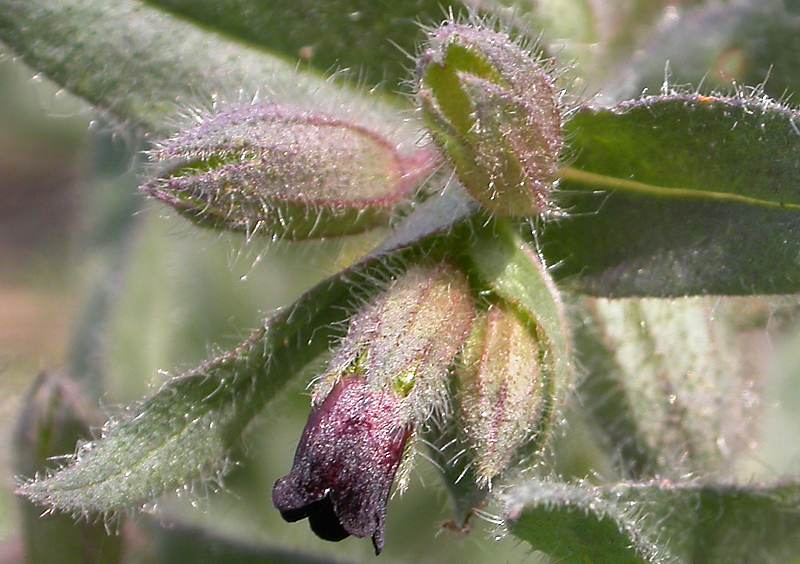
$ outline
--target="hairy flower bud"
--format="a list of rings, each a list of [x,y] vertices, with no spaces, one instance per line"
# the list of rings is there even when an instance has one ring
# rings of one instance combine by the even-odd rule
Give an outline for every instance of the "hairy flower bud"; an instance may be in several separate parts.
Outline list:
[[[361,126],[327,116],[271,104],[255,104],[235,108],[211,116],[163,143],[152,155],[155,162],[170,162],[166,172],[141,187],[144,192],[166,203],[199,224],[290,239],[308,239],[351,234],[388,224],[395,210],[430,173],[432,162],[426,152],[404,157],[386,138]]]
[[[484,289],[482,294],[491,306],[478,317],[456,368],[452,386],[456,409],[452,424],[439,436],[430,436],[430,442],[436,446],[435,457],[440,464],[442,476],[451,496],[454,513],[450,526],[460,529],[468,527],[470,518],[487,503],[492,483],[531,463],[535,464],[544,450],[561,418],[562,408],[573,386],[571,336],[559,291],[535,250],[523,241],[511,221],[497,221],[477,231],[469,249],[474,284]]]
[[[348,333],[332,358],[329,368],[319,381],[315,391],[317,401],[328,393],[341,374],[356,371],[366,376],[371,384],[382,389],[392,389],[404,397],[409,419],[423,420],[439,405],[447,392],[446,371],[467,337],[475,314],[473,301],[467,281],[461,273],[448,265],[443,264],[436,267],[414,267],[399,278],[377,299],[351,320]]]
[[[22,405],[14,439],[14,470],[23,477],[46,476],[64,463],[66,453],[73,453],[79,441],[92,439],[91,427],[101,423],[101,415],[77,381],[67,375],[56,372],[43,372],[34,381]],[[112,564],[122,561],[123,539],[121,535],[109,535],[102,522],[77,522],[73,515],[57,513],[42,515],[42,510],[28,500],[20,499],[19,514],[21,520],[26,562],[100,562]]]
[[[74,451],[77,440],[91,438],[90,426],[102,422],[98,414],[75,381],[57,372],[43,372],[37,377],[28,394],[17,429],[15,439],[18,455],[16,460],[17,470],[22,475],[33,475],[46,469],[51,457]]]
[[[315,533],[326,540],[340,540],[349,535],[372,538],[376,553],[382,551],[386,505],[391,487],[408,447],[407,443],[422,422],[445,401],[448,369],[468,335],[475,313],[468,283],[462,274],[447,266],[415,267],[405,273],[371,304],[351,320],[348,332],[333,355],[326,372],[319,380],[314,392],[313,409],[298,447],[291,472],[276,482],[273,492],[273,503],[288,522],[308,517]]]
[[[501,306],[494,306],[477,319],[466,345],[456,372],[456,400],[458,413],[463,425],[463,430],[474,452],[473,458],[475,465],[474,473],[479,483],[487,484],[505,470],[522,448],[536,433],[545,414],[545,395],[544,376],[540,361],[541,349],[535,332],[520,320],[515,313]]]
[[[417,63],[418,96],[426,125],[436,142],[451,161],[461,182],[473,197],[486,208],[501,215],[526,216],[543,213],[551,207],[550,198],[563,142],[559,94],[550,75],[533,56],[500,33],[471,26],[449,23],[430,34],[428,48]]]

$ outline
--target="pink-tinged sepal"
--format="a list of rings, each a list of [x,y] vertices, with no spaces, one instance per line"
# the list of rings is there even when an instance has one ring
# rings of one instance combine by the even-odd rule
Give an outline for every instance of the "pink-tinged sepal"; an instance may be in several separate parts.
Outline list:
[[[140,188],[146,194],[166,204],[199,225],[292,240],[301,240],[343,236],[389,225],[398,210],[407,205],[438,164],[434,153],[424,150],[407,155],[381,134],[349,121],[284,105],[258,103],[231,108],[205,117],[197,124],[160,143],[150,155],[161,171]]]

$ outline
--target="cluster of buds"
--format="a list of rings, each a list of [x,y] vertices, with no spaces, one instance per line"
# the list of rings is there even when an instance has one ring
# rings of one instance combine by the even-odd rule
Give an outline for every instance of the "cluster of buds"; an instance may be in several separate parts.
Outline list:
[[[334,352],[325,372],[316,381],[313,396],[313,409],[299,443],[291,472],[274,485],[273,502],[288,522],[308,518],[313,531],[326,540],[340,540],[348,536],[371,537],[377,554],[383,546],[386,505],[397,473],[401,474],[398,489],[402,491],[413,454],[415,440],[421,431],[446,427],[445,420],[457,421],[476,468],[476,486],[485,489],[532,445],[542,442],[529,440],[548,431],[552,389],[547,383],[548,344],[540,345],[542,328],[525,323],[502,301],[486,309],[484,302],[457,267],[445,264],[412,267],[350,321],[348,332]],[[439,423],[431,427],[426,424],[432,418]]]
[[[263,102],[232,108],[210,116],[161,144],[151,155],[163,170],[141,189],[199,224],[293,240],[343,236],[390,224],[398,209],[409,201],[441,163],[434,151],[422,150],[406,155],[386,137],[359,124],[322,114]],[[484,208],[499,215],[520,217],[545,214],[554,208],[552,197],[563,143],[561,95],[546,64],[499,32],[451,22],[432,32],[417,67],[418,100],[427,129],[465,188]]]
[[[377,554],[383,548],[386,505],[397,475],[403,476],[414,451],[415,439],[433,415],[457,421],[471,457],[476,485],[484,490],[533,444],[541,445],[553,412],[553,352],[548,333],[532,311],[522,316],[500,296],[475,291],[464,272],[446,262],[426,266],[412,266],[351,320],[349,328],[314,387],[312,411],[298,446],[291,471],[274,485],[273,503],[288,522],[308,518],[313,532],[327,540],[340,540],[348,536],[371,537]],[[443,159],[424,149],[408,156],[378,133],[338,118],[262,103],[231,109],[210,117],[163,143],[152,155],[166,166],[143,190],[200,224],[296,240],[346,235],[389,224],[398,207],[409,201]],[[428,130],[467,191],[488,211],[504,216],[532,216],[548,212],[562,144],[560,97],[552,79],[538,59],[500,33],[450,22],[432,33],[417,69],[418,97]],[[543,292],[557,310],[551,317],[564,318],[553,286],[545,284]],[[533,254],[535,277],[550,279]]]

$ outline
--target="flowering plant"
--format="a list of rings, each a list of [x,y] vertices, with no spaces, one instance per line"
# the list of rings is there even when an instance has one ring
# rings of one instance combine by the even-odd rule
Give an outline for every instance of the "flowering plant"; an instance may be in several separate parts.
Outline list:
[[[27,512],[42,506],[54,513],[116,521],[124,535],[112,543],[90,525],[65,523],[65,531],[91,535],[94,561],[112,562],[145,546],[176,546],[186,529],[134,522],[126,510],[149,505],[171,491],[194,491],[254,467],[240,439],[280,393],[313,370],[311,411],[293,456],[272,479],[272,504],[285,521],[307,520],[320,539],[371,538],[375,553],[403,543],[385,532],[391,493],[404,491],[425,457],[450,498],[453,514],[445,529],[467,532],[481,519],[500,537],[515,536],[529,547],[562,562],[688,562],[783,561],[800,551],[800,488],[795,477],[741,479],[755,445],[767,371],[754,360],[754,337],[775,329],[752,311],[780,307],[755,295],[795,294],[799,289],[800,112],[770,95],[796,89],[798,73],[766,39],[776,33],[796,53],[798,16],[792,2],[675,3],[658,0],[630,3],[450,1],[444,17],[438,2],[401,0],[389,4],[339,0],[324,3],[184,0],[12,0],[0,9],[0,40],[28,64],[123,123],[144,145],[149,160],[140,188],[150,207],[199,237],[206,229],[244,247],[352,244],[331,275],[259,324],[241,344],[163,382],[157,391],[109,421],[91,438],[82,374],[43,376],[30,396],[19,435],[19,451],[43,449],[48,435],[77,419],[65,441],[85,440],[57,467],[40,459],[19,467],[18,493]],[[212,546],[226,555],[295,561],[312,556],[220,538]],[[692,78],[695,66],[721,84],[703,94],[662,76],[666,59]],[[365,87],[354,86],[345,72],[319,77],[333,63],[362,69]],[[711,47],[684,31],[706,26],[719,32]],[[87,332],[107,326],[114,298]],[[184,524],[185,512],[166,510],[161,519]],[[34,519],[25,532],[31,540],[42,534]]]

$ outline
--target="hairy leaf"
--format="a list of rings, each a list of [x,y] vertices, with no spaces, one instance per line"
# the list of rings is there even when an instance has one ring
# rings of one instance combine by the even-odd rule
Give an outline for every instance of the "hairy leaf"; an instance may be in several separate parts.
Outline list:
[[[38,504],[51,506],[63,511],[82,513],[115,511],[151,499],[166,491],[225,470],[225,461],[229,448],[255,413],[286,381],[292,373],[285,365],[273,371],[275,350],[282,340],[294,336],[279,330],[288,313],[282,313],[264,328],[258,330],[237,349],[167,383],[158,392],[118,420],[112,420],[107,424],[101,439],[83,446],[71,464],[45,479],[31,481],[20,486],[18,492]]]
[[[793,14],[783,0],[735,0],[727,3],[710,3],[680,12],[643,42],[639,51],[614,75],[607,93],[610,97],[638,95],[643,88],[658,91],[666,77],[673,84],[698,83],[702,81],[706,87],[728,88],[735,84],[764,84],[765,93],[777,98],[800,93],[800,75],[796,63],[800,54],[800,14]],[[665,67],[668,63],[668,72],[665,78]]]
[[[310,106],[315,110],[355,116],[362,124],[393,132],[404,123],[401,118],[353,89],[340,86],[310,74],[297,72],[295,65],[281,57],[220,37],[152,6],[133,0],[9,0],[0,7],[0,38],[30,66],[89,102],[149,131],[161,134],[173,130],[178,124],[177,114],[189,107],[209,107],[214,99],[237,102],[242,96],[247,102],[256,94],[276,102]],[[405,135],[413,141],[416,131],[412,128]]]
[[[586,299],[581,302],[583,314],[575,341],[587,374],[581,383],[583,403],[594,419],[596,433],[620,456],[623,467],[634,476],[655,475],[673,478],[689,474],[728,476],[737,457],[754,438],[753,426],[765,373],[760,365],[752,325],[742,331],[733,320],[742,320],[744,299],[687,298],[683,299],[636,299],[624,300]]]
[[[800,497],[798,484],[744,485],[678,484],[664,480],[644,483],[625,483],[602,487],[533,481],[513,489],[505,496],[505,519],[510,532],[563,563],[593,562],[602,563],[668,562],[676,561],[713,563],[740,562],[783,562],[800,552],[800,511],[797,504]]]
[[[167,491],[185,486],[198,479],[215,477],[225,471],[228,454],[251,419],[306,365],[326,350],[330,339],[342,329],[341,323],[356,307],[385,281],[404,269],[417,257],[441,251],[440,247],[458,239],[434,233],[420,242],[366,260],[315,287],[291,306],[273,316],[237,348],[169,381],[155,394],[106,426],[102,438],[81,448],[71,464],[44,479],[26,482],[17,491],[36,503],[79,514],[115,511],[152,499]]]
[[[572,166],[562,170],[561,201],[566,217],[546,224],[539,238],[549,264],[559,264],[556,277],[573,279],[574,288],[586,293],[616,297],[652,295],[790,293],[800,289],[800,236],[800,113],[768,101],[745,98],[721,98],[696,95],[668,95],[627,102],[610,109],[583,108],[567,124],[574,155]]]
[[[408,77],[409,57],[423,37],[421,25],[438,24],[450,10],[458,13],[462,3],[458,0],[394,0],[390,2],[376,2],[361,0],[272,0],[268,2],[253,0],[147,0],[152,4],[162,7],[260,48],[283,55],[293,61],[307,62],[319,71],[327,72],[336,67],[347,68],[357,74],[370,86],[379,84],[389,90],[396,90]]]
[[[354,288],[342,277],[334,283],[324,283],[291,307],[273,317],[236,349],[166,383],[157,393],[117,421],[110,421],[102,439],[83,447],[71,465],[47,478],[22,485],[18,491],[35,502],[74,512],[105,511],[117,510],[156,497],[164,492],[223,470],[227,453],[249,421],[303,365],[325,350],[331,333],[330,324],[341,320],[347,314],[345,306],[353,297]]]

